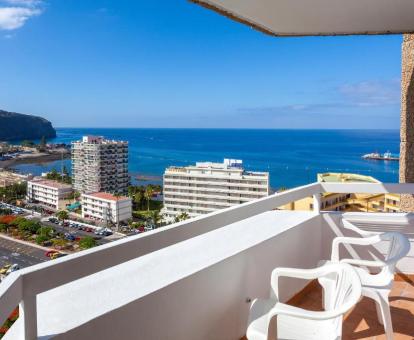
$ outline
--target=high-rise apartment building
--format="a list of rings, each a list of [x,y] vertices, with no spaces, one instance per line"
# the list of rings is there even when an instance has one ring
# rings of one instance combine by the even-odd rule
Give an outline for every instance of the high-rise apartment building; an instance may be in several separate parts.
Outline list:
[[[128,142],[111,140],[107,140],[102,137],[90,136],[84,136],[81,141],[72,142],[72,172],[74,189],[82,193],[100,192],[117,193],[126,193],[130,182],[128,171]]]
[[[193,217],[236,205],[267,196],[269,195],[269,174],[266,172],[257,172],[245,171],[242,166],[242,161],[236,160],[225,159],[223,163],[199,162],[194,166],[180,167],[171,167],[167,168],[164,174],[164,213],[167,218],[172,218],[183,213],[189,214],[187,216]]]

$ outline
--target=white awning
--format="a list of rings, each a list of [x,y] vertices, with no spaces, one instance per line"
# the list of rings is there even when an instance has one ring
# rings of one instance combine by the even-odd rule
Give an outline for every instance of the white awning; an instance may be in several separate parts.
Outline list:
[[[389,34],[414,33],[414,0],[189,0],[216,11],[232,19],[246,24],[271,35],[284,36],[331,35],[374,34]]]

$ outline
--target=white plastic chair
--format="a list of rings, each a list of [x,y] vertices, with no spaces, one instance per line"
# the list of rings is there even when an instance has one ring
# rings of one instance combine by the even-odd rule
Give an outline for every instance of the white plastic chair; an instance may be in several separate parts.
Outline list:
[[[410,243],[406,236],[397,232],[388,232],[380,234],[370,233],[374,236],[369,236],[360,238],[350,237],[337,237],[333,240],[332,247],[331,259],[330,263],[346,263],[354,266],[360,278],[362,286],[362,295],[372,299],[376,302],[377,315],[380,323],[384,325],[385,332],[388,340],[393,339],[393,329],[388,297],[391,290],[394,278],[396,264],[402,258],[406,256],[410,248]],[[384,260],[373,260],[353,259],[345,258],[340,260],[339,249],[340,244],[349,245],[354,245],[369,246],[377,244],[384,241],[389,241],[388,251]],[[335,283],[328,278],[320,278],[319,282],[327,292],[329,286]],[[327,309],[335,301],[331,301],[332,297],[324,294],[324,305]],[[380,273],[372,274],[366,269],[367,267],[376,268],[381,268]]]
[[[272,290],[271,299],[255,299],[250,308],[248,326],[246,335],[249,340],[262,340],[273,339],[322,340],[341,339],[342,329],[342,316],[357,303],[361,295],[361,284],[358,276],[352,266],[345,264],[329,264],[322,267],[311,269],[275,268],[271,276],[271,286]],[[324,311],[311,311],[289,305],[279,302],[279,295],[278,284],[279,278],[283,276],[309,280],[328,276],[334,279],[335,285],[329,287],[332,300],[331,308]]]

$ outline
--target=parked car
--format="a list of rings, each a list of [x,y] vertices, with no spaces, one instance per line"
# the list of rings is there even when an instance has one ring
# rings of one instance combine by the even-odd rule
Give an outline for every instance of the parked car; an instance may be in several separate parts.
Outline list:
[[[58,252],[59,251],[54,250],[50,250],[46,252],[45,255],[46,257],[50,257],[54,254]]]
[[[19,265],[18,264],[14,264],[7,270],[6,275],[7,275],[11,273],[20,269]]]
[[[6,273],[11,266],[11,264],[7,264],[3,266],[0,270],[0,274],[6,274]]]
[[[54,252],[56,253],[53,253],[50,257],[51,260],[58,258],[60,253],[58,252]]]
[[[101,235],[102,231],[103,233],[104,228],[100,228],[96,229],[94,233],[97,235]]]
[[[71,241],[75,241],[75,236],[69,233],[65,233],[65,239]]]

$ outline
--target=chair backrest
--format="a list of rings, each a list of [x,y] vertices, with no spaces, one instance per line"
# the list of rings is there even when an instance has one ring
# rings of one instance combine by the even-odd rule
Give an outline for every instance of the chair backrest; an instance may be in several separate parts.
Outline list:
[[[388,251],[385,257],[385,261],[386,265],[384,268],[390,273],[394,274],[396,265],[398,261],[407,255],[410,249],[410,242],[406,236],[398,232],[387,232],[380,235],[381,240],[390,242],[389,243]]]
[[[333,314],[332,316],[340,316],[344,314],[359,301],[361,294],[361,283],[358,275],[352,266],[344,263],[339,263],[335,264],[332,264],[332,270],[325,276],[334,281],[332,285],[329,285],[325,294],[328,294],[331,302],[327,310]]]
[[[385,257],[385,265],[382,271],[383,274],[387,274],[388,276],[393,278],[395,272],[395,268],[398,261],[407,255],[410,249],[410,242],[407,237],[403,234],[399,232],[387,232],[383,233],[379,232],[366,231],[359,228],[352,223],[342,218],[342,223],[345,228],[352,230],[357,233],[361,235],[361,237],[369,237],[375,235],[379,235],[379,241],[388,241],[389,245],[387,253]]]

